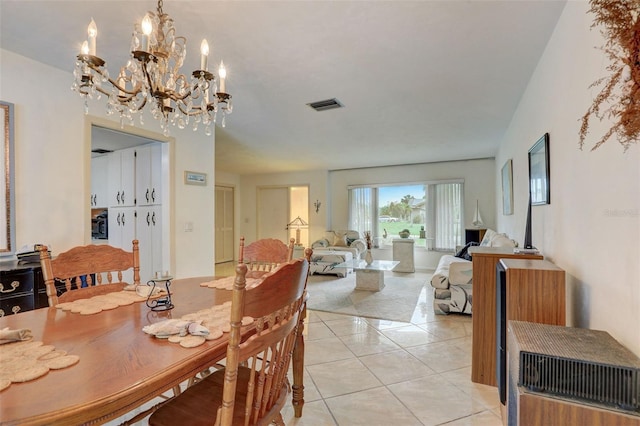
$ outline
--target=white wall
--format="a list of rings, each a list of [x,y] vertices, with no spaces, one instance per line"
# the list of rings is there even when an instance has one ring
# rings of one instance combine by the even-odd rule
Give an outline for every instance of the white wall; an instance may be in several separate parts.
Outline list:
[[[506,159],[513,158],[514,184],[514,216],[502,216],[500,197],[496,197],[497,227],[522,239],[524,229],[528,187],[527,151],[536,140],[546,132],[550,133],[550,159],[551,205],[532,207],[533,242],[545,256],[567,272],[568,296],[567,310],[568,325],[604,330],[640,356],[640,207],[640,147],[636,143],[626,154],[614,138],[593,153],[589,150],[608,128],[610,123],[593,122],[585,151],[578,150],[579,121],[599,91],[588,87],[594,80],[607,75],[608,61],[603,52],[595,48],[603,45],[598,29],[590,30],[594,15],[587,14],[588,2],[567,2],[556,29],[517,109],[496,158],[496,193],[500,194],[500,170]]]
[[[89,205],[90,175],[88,168],[90,155],[87,140],[87,119],[83,112],[83,100],[71,90],[72,74],[42,64],[6,50],[0,50],[2,69],[0,77],[0,100],[15,103],[15,171],[16,193],[16,231],[17,247],[34,242],[45,242],[51,245],[55,254],[90,240],[87,209]],[[173,251],[172,272],[176,277],[208,275],[213,273],[214,186],[211,181],[206,187],[183,185],[183,170],[200,171],[214,177],[214,136],[207,137],[202,130],[196,133],[190,129],[182,131],[176,128],[171,130],[175,140],[173,155],[173,198],[171,208],[173,223],[171,235]],[[90,113],[105,118],[105,99],[90,103]],[[160,133],[156,122],[146,113],[145,131]],[[184,226],[189,221],[193,226],[193,232],[184,232]],[[73,63],[69,63],[69,69],[73,70]]]

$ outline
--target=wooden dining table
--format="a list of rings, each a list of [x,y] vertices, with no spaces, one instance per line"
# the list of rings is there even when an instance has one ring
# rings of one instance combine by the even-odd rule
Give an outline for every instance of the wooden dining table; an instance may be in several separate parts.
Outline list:
[[[51,307],[0,317],[0,329],[30,329],[34,340],[78,356],[80,360],[76,365],[60,370],[53,370],[38,379],[22,383],[12,383],[10,387],[0,392],[0,425],[82,424],[101,424],[123,415],[171,389],[225,358],[229,333],[216,340],[208,341],[194,348],[183,348],[178,344],[146,334],[141,330],[144,326],[167,319],[178,319],[185,315],[231,300],[231,291],[200,287],[200,283],[210,281],[215,277],[196,277],[174,280],[170,287],[174,309],[167,311],[153,311],[142,302],[90,315],[82,315]],[[301,415],[303,402],[302,367],[304,346],[301,333],[294,357],[293,402],[297,418]],[[243,327],[243,334],[247,336],[252,333],[252,326]]]

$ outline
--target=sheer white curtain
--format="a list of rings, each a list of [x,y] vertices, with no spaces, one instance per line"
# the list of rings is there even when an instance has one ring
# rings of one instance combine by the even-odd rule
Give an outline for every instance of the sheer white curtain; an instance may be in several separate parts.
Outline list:
[[[453,250],[462,243],[463,226],[462,221],[463,183],[446,183],[433,185],[435,195],[434,205],[435,209],[435,250]]]
[[[358,231],[362,235],[364,231],[374,231],[373,223],[375,212],[377,208],[375,198],[375,192],[376,188],[368,187],[349,188],[349,229]]]

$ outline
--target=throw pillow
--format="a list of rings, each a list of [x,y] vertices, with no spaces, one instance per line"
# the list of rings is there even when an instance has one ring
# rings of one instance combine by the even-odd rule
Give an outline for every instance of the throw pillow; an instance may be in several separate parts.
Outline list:
[[[455,258],[456,257],[471,261],[472,259],[471,255],[468,252],[469,247],[475,246],[479,246],[479,242],[469,242],[461,249],[455,254]]]
[[[344,233],[334,232],[334,237],[333,244],[331,245],[338,247],[347,247],[346,233]]]

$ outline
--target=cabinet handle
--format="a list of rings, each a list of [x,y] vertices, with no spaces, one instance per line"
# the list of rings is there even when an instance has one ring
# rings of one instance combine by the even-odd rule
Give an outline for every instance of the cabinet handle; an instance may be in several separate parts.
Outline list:
[[[19,287],[20,283],[19,281],[15,281],[15,280],[11,282],[11,289],[5,290],[4,291],[4,286],[1,282],[0,285],[0,293],[10,293],[14,291]]]
[[[94,206],[97,206],[97,194],[94,194],[93,197],[93,202]]]
[[[118,213],[117,216],[117,223],[119,226],[121,222],[120,219],[120,213]]]
[[[146,217],[147,223],[149,226],[151,223],[150,217],[150,213],[148,211],[147,215],[147,219]]]
[[[125,202],[125,194],[123,190],[122,192],[121,198],[123,205]]]
[[[154,227],[156,224],[155,216],[155,212],[153,212],[152,216],[152,220]]]
[[[126,214],[122,213],[122,220],[121,218],[122,222],[122,226],[125,226],[125,215]]]
[[[151,193],[151,198],[154,203],[155,201],[155,188],[154,188]]]
[[[149,202],[150,198],[149,188],[148,190],[147,188],[145,195],[145,196],[147,203]]]
[[[120,191],[118,191],[117,194],[116,198],[117,202],[117,204],[120,204]]]

